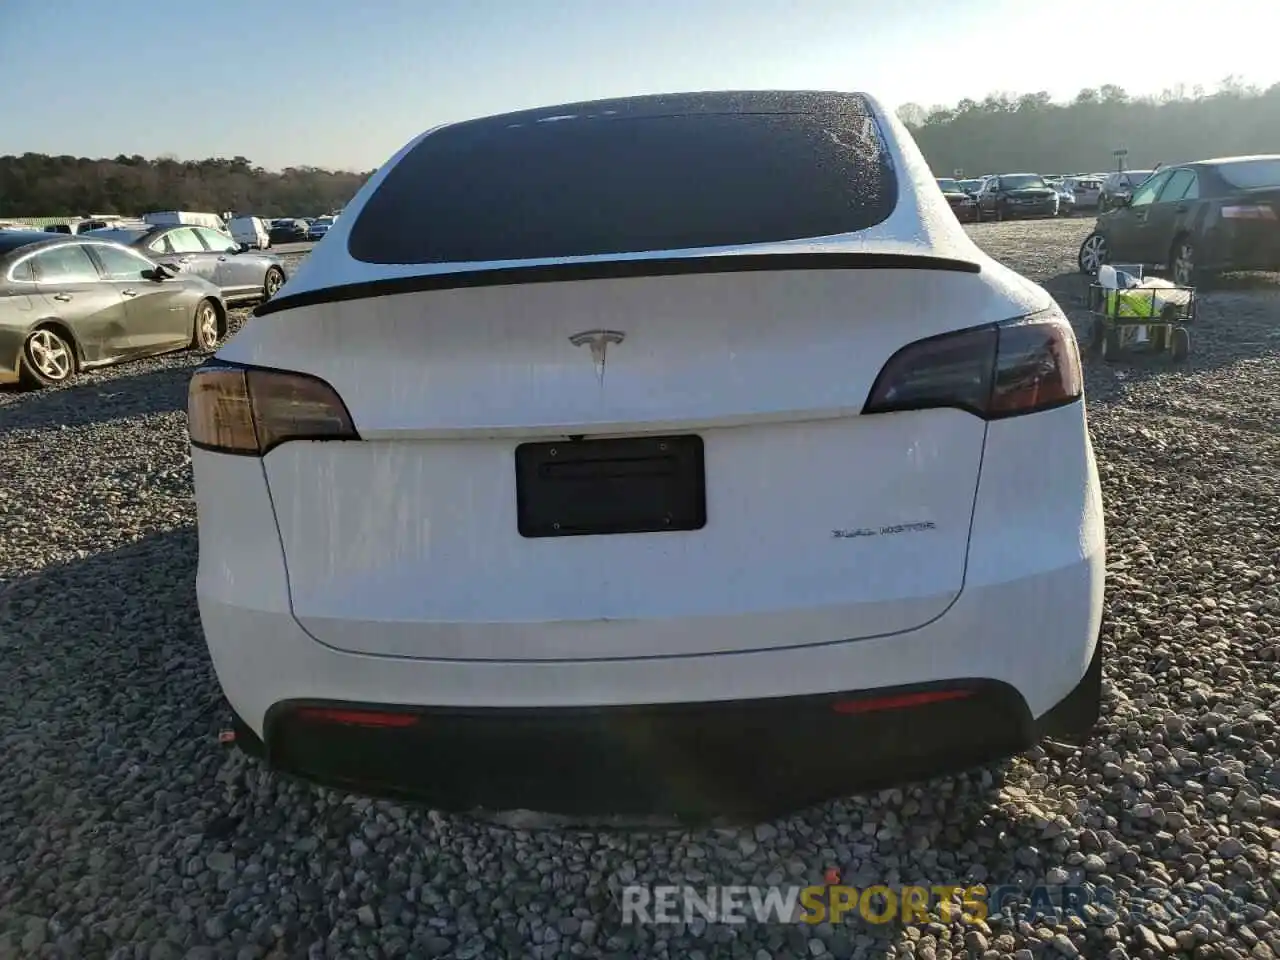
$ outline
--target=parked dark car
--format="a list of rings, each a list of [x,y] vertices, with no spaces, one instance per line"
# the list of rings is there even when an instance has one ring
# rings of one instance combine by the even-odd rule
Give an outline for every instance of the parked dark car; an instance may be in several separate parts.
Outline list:
[[[308,239],[309,224],[302,219],[276,219],[272,224],[269,230],[269,236],[272,243],[281,243],[302,242]]]
[[[1094,231],[1083,242],[1077,259],[1081,272],[1093,275],[1105,263],[1132,263],[1167,268],[1174,283],[1193,286],[1218,273],[1248,270],[1280,270],[1280,155],[1214,159],[1164,168],[1140,186],[1124,205],[1099,217]]]
[[[190,347],[206,352],[214,350],[226,332],[227,309],[216,287],[195,273],[176,272],[120,244],[90,238],[36,232],[0,231],[0,383],[20,382],[29,387],[51,386],[71,380],[80,370]]]
[[[335,222],[333,217],[322,216],[311,220],[309,224],[308,239],[317,242],[325,237]]]
[[[113,241],[143,252],[147,256],[176,270],[196,273],[219,288],[225,302],[238,302],[269,299],[284,284],[286,276],[283,264],[273,255],[251,250],[227,234],[203,226],[176,224],[151,226],[125,227],[91,231],[87,236]]]
[[[1018,217],[1052,217],[1057,215],[1059,205],[1058,194],[1040,175],[1031,173],[995,175],[988,179],[977,196],[977,217],[979,221],[987,219],[1002,220]]]
[[[1135,190],[1149,178],[1154,171],[1150,170],[1131,170],[1111,173],[1102,182],[1098,195],[1097,206],[1099,214],[1127,202],[1132,196]]]
[[[976,201],[973,196],[966,192],[957,180],[948,178],[940,178],[936,181],[953,212],[961,222],[973,222],[976,218]]]

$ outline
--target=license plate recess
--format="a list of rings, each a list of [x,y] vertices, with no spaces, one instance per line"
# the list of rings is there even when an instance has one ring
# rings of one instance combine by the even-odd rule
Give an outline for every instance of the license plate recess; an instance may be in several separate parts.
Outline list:
[[[703,439],[696,435],[523,443],[515,450],[518,527],[521,535],[530,538],[701,530],[706,521]]]

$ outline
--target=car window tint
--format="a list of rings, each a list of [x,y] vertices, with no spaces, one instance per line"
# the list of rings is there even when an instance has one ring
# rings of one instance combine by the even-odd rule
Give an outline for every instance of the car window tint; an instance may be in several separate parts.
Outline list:
[[[807,94],[703,94],[595,103],[581,114],[563,107],[463,122],[426,136],[395,165],[358,215],[348,242],[350,254],[363,262],[397,264],[524,260],[686,249],[791,240],[860,231],[886,220],[896,205],[898,188],[892,165],[864,99],[855,95]]]
[[[159,254],[170,254],[175,253],[169,241],[167,235],[163,235],[149,244],[147,249],[154,253]]]
[[[180,254],[191,253],[200,253],[207,252],[194,228],[188,227],[183,227],[171,231],[166,235],[173,251]]]
[[[1171,174],[1166,172],[1148,180],[1134,192],[1130,203],[1131,207],[1143,206],[1151,204]]]
[[[1159,202],[1176,202],[1185,198],[1189,189],[1196,185],[1196,176],[1194,172],[1188,169],[1181,169],[1173,172],[1159,196]]]
[[[31,259],[27,259],[15,266],[11,271],[12,280],[28,282],[34,280],[34,275]]]
[[[105,278],[111,280],[135,280],[140,279],[142,271],[149,268],[149,264],[141,258],[120,248],[103,245],[94,245],[93,252],[102,265]]]
[[[238,252],[238,244],[231,237],[208,228],[196,228],[198,234],[208,249],[215,252]]]
[[[1240,189],[1247,189],[1267,187],[1280,187],[1280,158],[1271,157],[1260,159],[1225,163],[1217,167],[1217,172],[1228,185]]]
[[[45,284],[75,283],[100,280],[97,268],[83,247],[78,244],[67,244],[40,253],[33,257],[37,280]]]

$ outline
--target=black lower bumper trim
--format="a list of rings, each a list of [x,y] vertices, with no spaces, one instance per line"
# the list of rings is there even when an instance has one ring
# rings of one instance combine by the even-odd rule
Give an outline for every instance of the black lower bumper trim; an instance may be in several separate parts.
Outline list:
[[[251,752],[263,751],[272,768],[321,784],[364,794],[420,802],[445,811],[524,809],[573,816],[769,817],[834,797],[960,771],[1021,752],[1045,736],[1069,740],[1087,736],[1099,716],[1102,645],[1077,688],[1036,722],[1014,688],[988,679],[836,694],[744,701],[596,708],[431,708],[308,701],[281,702],[267,713],[265,746],[241,723],[236,740]],[[325,717],[324,711],[369,711],[405,724],[372,726]],[[864,703],[876,697],[878,709],[846,711],[835,704]],[[884,709],[884,697],[898,698]]]
[[[1099,639],[1090,663],[1079,684],[1062,700],[1036,721],[1036,739],[1045,737],[1083,743],[1092,732],[1099,718],[1101,698],[1103,663],[1102,644]]]

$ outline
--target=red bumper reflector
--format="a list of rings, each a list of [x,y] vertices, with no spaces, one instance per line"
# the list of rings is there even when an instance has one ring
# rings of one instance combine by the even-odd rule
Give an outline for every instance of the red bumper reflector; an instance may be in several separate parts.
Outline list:
[[[973,693],[968,690],[942,690],[920,692],[852,700],[837,701],[832,706],[833,711],[840,714],[858,714],[921,706],[941,702],[969,698]]]
[[[418,718],[409,714],[313,707],[299,709],[296,714],[300,719],[316,722],[382,728],[404,728],[416,724]]]

